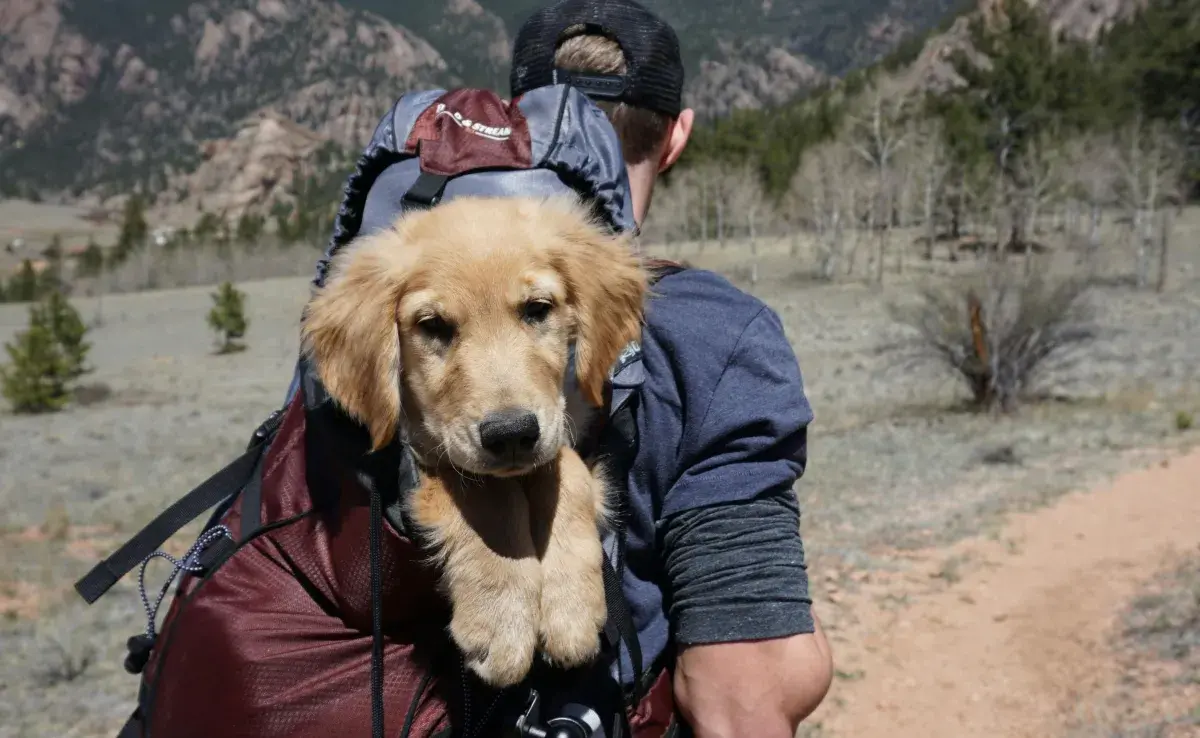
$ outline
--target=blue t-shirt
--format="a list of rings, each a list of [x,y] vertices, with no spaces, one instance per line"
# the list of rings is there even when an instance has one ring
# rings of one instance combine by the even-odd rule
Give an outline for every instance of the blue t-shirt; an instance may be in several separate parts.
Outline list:
[[[799,366],[776,312],[715,273],[689,268],[658,280],[648,301],[641,343],[645,375],[635,413],[639,447],[628,474],[625,524],[626,542],[623,588],[639,638],[645,669],[654,664],[671,642],[716,642],[769,638],[813,631],[804,559],[798,528],[798,513],[792,488],[806,466],[807,427],[814,417],[805,395]],[[628,653],[622,648],[622,672],[627,682],[633,677]],[[289,402],[298,387],[298,374],[288,392]],[[680,606],[685,599],[702,604],[690,609]]]
[[[791,489],[806,465],[807,428],[813,416],[804,392],[799,365],[777,314],[758,299],[742,291],[717,274],[699,269],[689,269],[661,278],[648,302],[642,343],[645,378],[636,417],[639,448],[628,476],[628,501],[626,567],[623,584],[647,667],[663,652],[672,637],[671,592],[662,540],[666,522],[694,511],[775,495],[795,501]],[[705,616],[717,621],[760,620],[755,630],[769,638],[812,629],[806,591],[799,591],[786,613],[772,613],[772,597],[751,601],[734,596],[706,610]],[[800,589],[806,589],[798,526],[784,534],[795,538],[786,561],[772,563],[801,576]],[[705,552],[735,560],[743,553],[733,549],[753,542],[725,541],[721,551]],[[696,633],[731,632],[728,622],[692,625]],[[719,587],[720,571],[707,573],[708,586]],[[760,621],[783,615],[787,622],[773,626]]]

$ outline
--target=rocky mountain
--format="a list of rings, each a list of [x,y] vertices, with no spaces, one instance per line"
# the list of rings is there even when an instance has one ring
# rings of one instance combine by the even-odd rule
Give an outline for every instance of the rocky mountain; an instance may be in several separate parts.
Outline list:
[[[542,0],[447,0],[443,2],[380,0],[3,0],[0,4],[0,195],[100,200],[139,188],[154,194],[161,208],[210,195],[234,210],[258,205],[286,189],[293,171],[310,164],[314,150],[353,152],[363,144],[385,107],[406,89],[471,83],[506,88],[508,56],[516,27]],[[784,102],[828,78],[876,60],[907,38],[929,29],[955,7],[956,0],[644,0],[679,29],[689,74],[686,98],[705,117]],[[1068,32],[1089,36],[1142,0],[1043,0]]]
[[[372,15],[323,0],[207,0],[186,4],[172,0],[135,3],[124,0],[5,0],[0,9],[0,181],[10,188],[19,181],[31,189],[82,191],[105,185],[118,192],[140,182],[157,191],[175,173],[196,168],[206,141],[224,138],[240,128],[247,117],[270,110],[336,143],[351,146],[364,140],[397,90],[449,81],[447,64],[435,48],[414,33]]]

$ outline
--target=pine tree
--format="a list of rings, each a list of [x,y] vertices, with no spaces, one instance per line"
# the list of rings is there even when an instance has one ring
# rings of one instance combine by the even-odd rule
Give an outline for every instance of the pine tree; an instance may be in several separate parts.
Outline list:
[[[8,300],[12,302],[32,302],[38,299],[42,288],[39,276],[29,259],[24,259],[19,272],[11,278],[6,292]]]
[[[41,286],[40,293],[44,294],[51,290],[60,290],[66,288],[63,274],[64,254],[61,237],[56,233],[43,251],[43,255],[47,261],[47,267],[41,276]]]
[[[91,346],[85,339],[88,329],[78,312],[60,291],[50,291],[45,301],[45,310],[52,334],[59,346],[65,363],[67,380],[75,380],[92,370],[86,364],[86,358]]]
[[[105,260],[103,251],[98,245],[93,238],[89,238],[88,245],[79,258],[78,268],[80,276],[89,277],[94,277],[99,275],[103,271]]]
[[[245,294],[236,289],[231,282],[224,282],[217,291],[211,295],[214,305],[207,317],[209,326],[216,332],[220,343],[218,352],[223,354],[243,350],[244,346],[235,342],[244,336],[248,323],[244,311]]]
[[[35,413],[55,411],[65,406],[69,398],[67,387],[69,371],[68,363],[54,335],[50,319],[44,305],[30,306],[30,324],[26,330],[17,334],[12,342],[5,345],[10,361],[9,365],[0,367],[0,391],[18,413]]]
[[[114,261],[121,263],[135,250],[145,245],[149,235],[149,227],[145,217],[145,205],[140,195],[136,193],[129,197],[125,204],[122,221],[114,255]]]

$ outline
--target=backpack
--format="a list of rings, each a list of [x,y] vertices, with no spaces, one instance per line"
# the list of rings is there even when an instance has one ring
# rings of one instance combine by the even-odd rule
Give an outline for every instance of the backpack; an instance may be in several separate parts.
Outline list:
[[[341,412],[302,359],[285,403],[255,431],[245,453],[175,503],[75,585],[89,605],[140,564],[139,584],[148,617],[146,632],[129,638],[126,670],[141,677],[137,706],[118,738],[225,738],[328,737],[591,736],[645,738],[685,734],[676,716],[666,653],[656,664],[643,664],[637,633],[621,587],[625,541],[620,523],[605,538],[604,586],[609,615],[602,636],[603,652],[593,665],[566,673],[539,663],[523,684],[499,692],[484,685],[465,669],[445,630],[450,616],[418,544],[408,534],[401,497],[418,483],[416,461],[400,441],[371,454],[365,429]],[[358,234],[389,224],[398,213],[462,195],[579,193],[614,232],[635,229],[619,140],[603,113],[577,88],[559,85],[531,91],[508,104],[482,89],[437,90],[404,95],[384,116],[346,185],[329,246],[319,264],[314,283],[322,286],[331,257]],[[606,424],[588,436],[581,454],[604,453],[614,480],[625,480],[637,450],[636,409],[644,375],[639,344],[628,345],[610,372],[612,395]],[[171,535],[215,506],[203,532],[181,559],[158,550]],[[145,584],[146,565],[155,558],[167,558],[175,568],[152,606]],[[160,629],[155,617],[176,575],[180,579]],[[651,263],[652,280],[680,270],[681,265]]]

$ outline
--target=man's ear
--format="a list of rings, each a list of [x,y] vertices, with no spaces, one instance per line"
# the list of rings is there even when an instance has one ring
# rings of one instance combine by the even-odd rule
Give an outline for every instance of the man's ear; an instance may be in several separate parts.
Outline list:
[[[679,116],[673,121],[670,127],[666,143],[663,149],[658,168],[659,173],[664,172],[676,163],[684,151],[690,138],[694,123],[694,110],[689,107],[680,112]]]
[[[351,416],[366,426],[372,439],[372,451],[386,446],[396,434],[401,414],[399,381],[400,351],[397,321],[397,311],[406,276],[413,258],[397,230],[386,230],[350,244],[334,257],[324,285],[316,291],[306,307],[302,329],[302,347],[329,395]]]
[[[640,337],[643,314],[643,303],[647,290],[647,277],[627,238],[610,236],[590,225],[582,225],[571,232],[556,256],[559,271],[566,284],[569,304],[575,316],[576,375],[583,398],[597,408],[603,405],[605,383],[610,369],[626,345]]]

